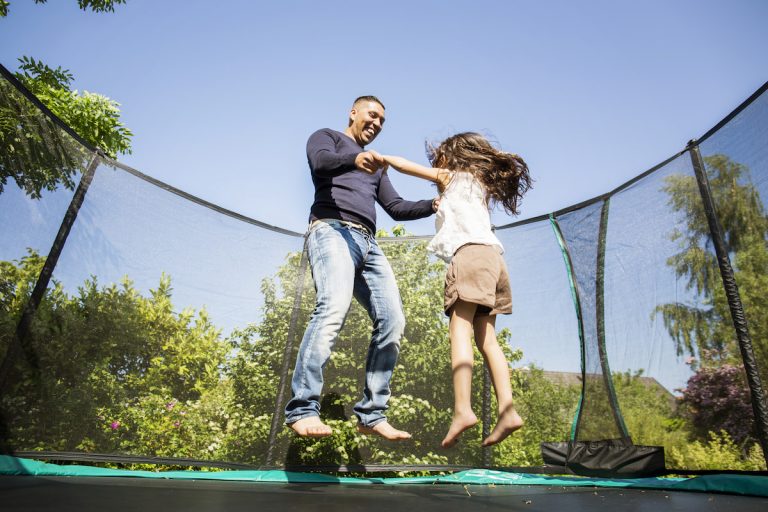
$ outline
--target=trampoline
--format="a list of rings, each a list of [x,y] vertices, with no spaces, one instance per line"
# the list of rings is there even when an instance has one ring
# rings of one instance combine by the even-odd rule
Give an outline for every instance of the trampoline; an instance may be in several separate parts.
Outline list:
[[[513,289],[514,313],[497,321],[511,367],[515,397],[527,426],[496,447],[481,448],[480,441],[492,427],[494,406],[487,375],[475,371],[472,402],[482,409],[482,427],[466,432],[454,450],[438,449],[452,406],[447,326],[440,305],[444,265],[426,252],[427,236],[412,235],[400,226],[376,233],[398,279],[407,320],[388,416],[414,438],[395,445],[357,434],[350,407],[359,391],[371,323],[360,306],[353,305],[326,372],[322,414],[337,434],[323,440],[299,439],[281,424],[296,351],[315,300],[301,233],[252,219],[210,203],[105,156],[58,119],[6,69],[0,66],[0,220],[0,487],[0,510],[108,507],[115,510],[146,508],[366,509],[481,510],[501,508],[667,510],[760,510],[768,504],[768,406],[762,384],[768,379],[768,313],[763,302],[768,256],[768,83],[678,154],[601,196],[546,215],[494,227],[503,244]],[[34,176],[55,176],[54,182],[35,186]]]
[[[193,512],[205,510],[322,511],[330,509],[341,512],[365,509],[372,511],[414,510],[451,512],[455,511],[512,510],[546,511],[566,509],[577,511],[709,510],[751,511],[764,510],[768,503],[766,498],[701,493],[632,489],[601,489],[563,486],[535,487],[436,484],[432,485],[360,486],[345,484],[255,484],[243,482],[141,481],[129,478],[118,479],[42,477],[2,477],[0,482],[3,498],[2,510],[90,510],[103,507],[115,511],[140,510],[186,510]]]
[[[14,473],[28,476],[4,476],[0,481],[6,500],[4,510],[25,510],[42,508],[53,503],[65,510],[77,510],[104,506],[114,510],[157,509],[209,510],[213,508],[275,510],[321,510],[329,506],[339,510],[358,510],[362,507],[378,510],[404,509],[435,510],[481,510],[516,507],[539,510],[567,507],[579,510],[647,510],[650,506],[663,510],[693,509],[698,510],[758,510],[768,505],[768,488],[765,484],[766,477],[739,475],[714,475],[691,478],[666,478],[602,479],[503,472],[491,470],[468,470],[442,476],[367,478],[281,471],[235,471],[213,472],[187,471],[162,472],[115,470],[76,466],[60,466],[5,457],[0,460],[0,470],[7,475]]]

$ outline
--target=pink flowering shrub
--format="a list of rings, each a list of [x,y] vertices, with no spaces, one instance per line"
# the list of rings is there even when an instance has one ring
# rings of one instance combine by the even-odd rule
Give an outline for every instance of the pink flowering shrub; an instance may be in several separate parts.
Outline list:
[[[749,391],[747,387],[743,369],[729,364],[724,364],[717,367],[702,367],[689,379],[681,400],[684,412],[690,419],[695,433],[704,439],[712,432],[726,431],[737,444],[754,437],[755,426]]]

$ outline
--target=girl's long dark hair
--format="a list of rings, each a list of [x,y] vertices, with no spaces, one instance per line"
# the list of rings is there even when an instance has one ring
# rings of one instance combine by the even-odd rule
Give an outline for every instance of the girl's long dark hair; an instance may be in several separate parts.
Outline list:
[[[478,178],[486,188],[489,203],[502,205],[507,213],[515,215],[519,213],[519,207],[522,196],[531,188],[532,183],[527,164],[520,156],[497,149],[482,135],[472,132],[465,132],[451,136],[434,148],[428,148],[428,157],[433,167],[442,168],[458,171],[470,172]]]

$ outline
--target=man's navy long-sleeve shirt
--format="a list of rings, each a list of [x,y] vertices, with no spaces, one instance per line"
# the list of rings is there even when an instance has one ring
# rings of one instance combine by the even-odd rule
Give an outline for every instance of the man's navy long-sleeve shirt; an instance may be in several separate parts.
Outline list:
[[[395,220],[412,220],[427,217],[433,213],[431,200],[409,201],[402,199],[394,189],[387,174],[380,170],[373,174],[369,174],[357,169],[354,162],[357,155],[365,150],[350,137],[343,133],[329,129],[320,129],[310,136],[307,145],[307,155],[315,190],[315,197],[310,214],[310,220],[328,218],[343,220],[361,224],[369,228],[372,234],[376,232],[376,201]]]

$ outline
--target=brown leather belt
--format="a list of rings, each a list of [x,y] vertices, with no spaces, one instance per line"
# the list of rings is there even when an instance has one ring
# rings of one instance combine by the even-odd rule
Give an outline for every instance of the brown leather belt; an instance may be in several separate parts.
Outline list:
[[[365,226],[361,224],[349,221],[338,219],[316,219],[309,224],[309,230],[311,230],[319,223],[324,223],[337,222],[345,225],[349,227],[363,232],[369,235],[372,235],[371,231]]]

